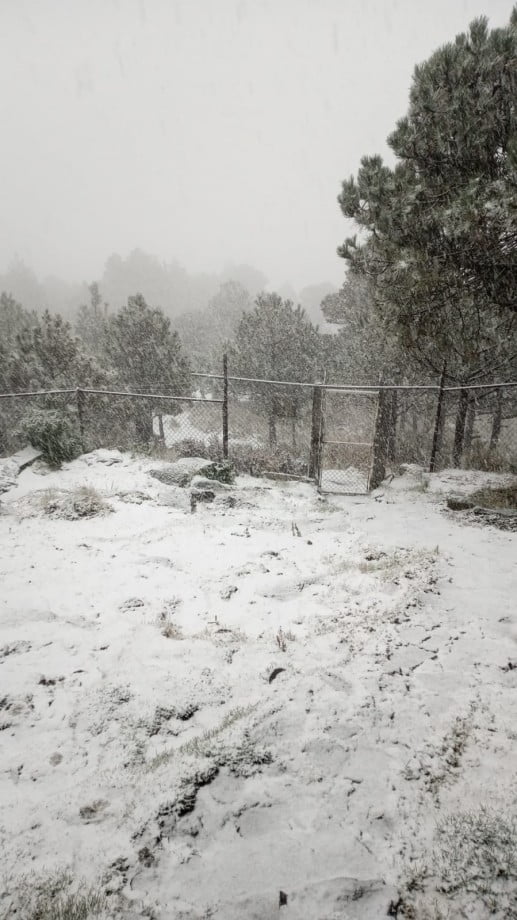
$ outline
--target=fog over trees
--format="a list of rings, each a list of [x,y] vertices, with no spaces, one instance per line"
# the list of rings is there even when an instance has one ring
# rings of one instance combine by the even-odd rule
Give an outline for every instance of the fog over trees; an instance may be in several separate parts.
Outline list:
[[[69,386],[116,386],[147,392],[175,393],[214,389],[210,384],[193,384],[188,372],[220,372],[223,352],[228,352],[231,370],[247,376],[304,381],[319,380],[364,384],[438,381],[445,361],[448,380],[463,385],[473,381],[489,382],[511,378],[517,371],[517,222],[516,7],[505,27],[491,30],[483,17],[415,68],[407,112],[387,139],[396,161],[388,166],[379,154],[362,156],[357,174],[343,181],[338,201],[342,213],[358,230],[338,248],[344,262],[344,281],[340,291],[324,280],[297,291],[288,280],[271,291],[266,275],[253,265],[229,263],[218,273],[189,272],[176,260],[164,262],[141,249],[109,256],[99,277],[76,285],[53,278],[38,279],[30,267],[16,258],[0,278],[1,382],[3,391]],[[270,445],[276,444],[276,419],[298,419],[304,394],[277,393],[274,398],[258,391],[252,396],[268,414]]]

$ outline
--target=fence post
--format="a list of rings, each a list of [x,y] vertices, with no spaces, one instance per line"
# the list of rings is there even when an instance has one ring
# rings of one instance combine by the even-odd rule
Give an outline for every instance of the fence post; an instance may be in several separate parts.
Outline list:
[[[228,458],[228,375],[228,365],[227,354],[223,353],[223,392],[222,415],[222,427],[223,449],[223,458],[227,460]]]
[[[157,415],[159,430],[159,440],[165,447],[165,438],[163,420],[163,416],[161,412]]]
[[[323,427],[323,417],[322,413],[323,399],[323,389],[321,385],[313,386],[312,415],[310,451],[308,477],[318,481],[320,473],[321,446]]]
[[[370,489],[376,489],[385,478],[386,470],[386,463],[390,430],[391,412],[391,391],[384,389],[379,389],[378,394],[378,403],[373,445],[373,459],[369,485]]]
[[[453,450],[453,467],[457,469],[460,465],[464,446],[465,427],[468,405],[468,390],[461,389],[459,395],[459,401],[456,419],[455,432]]]
[[[436,468],[436,463],[439,452],[441,448],[443,433],[443,406],[444,390],[446,370],[446,362],[444,362],[440,382],[437,405],[433,438],[431,454],[429,466],[429,471],[434,472]]]
[[[503,391],[501,387],[496,390],[495,397],[495,406],[492,421],[492,426],[489,447],[489,451],[491,452],[495,451],[498,445],[500,435],[502,426],[502,413]]]
[[[80,432],[81,440],[84,440],[84,392],[80,388],[76,388],[76,395],[78,416],[79,428]]]

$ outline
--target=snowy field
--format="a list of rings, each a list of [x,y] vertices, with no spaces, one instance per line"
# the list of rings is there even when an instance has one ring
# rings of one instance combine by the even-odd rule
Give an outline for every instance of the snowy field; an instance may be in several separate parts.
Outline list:
[[[387,916],[488,917],[484,895],[468,894],[451,880],[444,896],[435,839],[452,820],[459,851],[465,852],[469,818],[485,805],[498,824],[516,814],[517,733],[515,720],[517,688],[516,534],[468,524],[444,507],[443,492],[467,492],[499,477],[453,471],[432,477],[426,486],[417,473],[402,476],[370,497],[319,496],[312,486],[243,478],[191,513],[188,490],[165,486],[148,474],[161,463],[100,450],[55,472],[28,468],[2,497],[0,632],[0,845],[4,878],[0,917],[13,916],[21,876],[63,870],[109,894],[104,916],[129,918],[371,920]],[[103,496],[110,510],[91,519],[61,520],[57,495],[86,486]],[[444,898],[451,913],[401,913],[418,896],[430,906]],[[503,877],[494,916],[512,917]]]

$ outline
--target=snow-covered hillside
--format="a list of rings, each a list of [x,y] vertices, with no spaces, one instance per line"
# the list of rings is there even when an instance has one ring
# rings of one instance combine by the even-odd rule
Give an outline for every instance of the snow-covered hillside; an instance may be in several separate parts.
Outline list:
[[[486,805],[496,815],[515,815],[517,758],[515,707],[517,687],[516,534],[468,524],[444,508],[442,490],[468,491],[480,485],[480,477],[459,473],[431,477],[428,489],[410,472],[371,497],[319,496],[312,486],[243,477],[192,512],[188,490],[162,484],[148,474],[161,463],[99,450],[55,472],[28,468],[2,497],[0,629],[0,845],[5,882],[0,917],[15,911],[17,880],[26,873],[46,874],[63,869],[108,893],[106,916],[181,918],[312,918],[437,917],[441,914],[408,913],[422,883],[426,903],[446,898],[454,916],[486,917],[484,900],[461,889],[441,895],[435,846],[445,818],[466,827],[464,815]],[[90,518],[62,519],[63,496],[78,491],[102,512]],[[508,909],[503,877],[497,909]]]

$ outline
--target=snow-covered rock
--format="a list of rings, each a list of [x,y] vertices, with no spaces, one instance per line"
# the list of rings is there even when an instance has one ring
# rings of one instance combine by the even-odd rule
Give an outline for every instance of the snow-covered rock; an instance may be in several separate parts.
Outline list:
[[[225,492],[230,490],[232,488],[227,484],[223,483],[218,480],[205,477],[201,475],[195,475],[191,481],[191,488],[198,490],[204,490],[208,489],[215,492]]]
[[[178,460],[173,463],[159,469],[154,469],[149,471],[150,475],[165,484],[185,487],[189,485],[194,477],[199,474],[204,470],[212,466],[212,461],[205,458],[193,457],[185,457]]]

